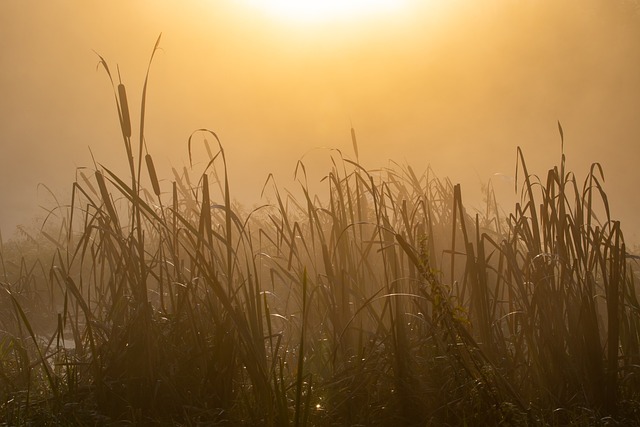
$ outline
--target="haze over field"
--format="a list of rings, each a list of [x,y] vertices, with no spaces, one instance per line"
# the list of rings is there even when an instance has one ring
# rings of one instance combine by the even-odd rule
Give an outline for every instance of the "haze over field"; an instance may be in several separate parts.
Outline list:
[[[406,0],[392,9],[336,19],[294,20],[253,7],[251,1],[194,0],[189,2],[149,1],[96,3],[54,0],[45,2],[27,0],[0,2],[0,228],[4,237],[42,211],[37,205],[52,207],[54,202],[38,184],[43,182],[65,203],[77,167],[93,168],[89,148],[99,163],[124,171],[125,162],[114,100],[106,73],[96,68],[99,52],[114,70],[117,63],[129,94],[133,120],[138,118],[140,94],[149,56],[159,32],[164,34],[149,79],[146,132],[147,144],[168,192],[171,166],[187,165],[187,138],[194,129],[211,128],[222,138],[230,168],[232,191],[245,205],[257,204],[264,179],[273,172],[279,180],[291,179],[297,160],[303,156],[307,165],[322,174],[329,154],[315,147],[337,148],[353,158],[350,135],[351,123],[357,131],[361,160],[368,169],[385,165],[390,159],[422,170],[431,165],[437,174],[462,183],[463,197],[470,202],[481,200],[480,187],[490,179],[503,196],[513,191],[516,146],[523,147],[531,171],[542,175],[559,160],[560,142],[556,121],[563,123],[568,167],[582,179],[592,161],[603,164],[613,216],[622,219],[627,240],[640,241],[640,167],[640,21],[637,2],[608,0],[532,1],[430,1]]]

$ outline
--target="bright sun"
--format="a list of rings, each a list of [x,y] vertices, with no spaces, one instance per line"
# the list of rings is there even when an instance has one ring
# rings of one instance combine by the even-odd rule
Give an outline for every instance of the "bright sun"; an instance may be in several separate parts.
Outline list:
[[[248,4],[276,18],[295,23],[327,22],[332,21],[349,20],[383,14],[403,7],[406,0],[245,0]]]

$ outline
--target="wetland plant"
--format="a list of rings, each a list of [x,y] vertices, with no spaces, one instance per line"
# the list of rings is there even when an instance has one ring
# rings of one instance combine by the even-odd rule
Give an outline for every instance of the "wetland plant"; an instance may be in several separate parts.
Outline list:
[[[325,193],[312,195],[303,161],[296,166],[297,197],[268,177],[262,192],[269,202],[247,213],[233,205],[223,144],[213,130],[199,129],[190,136],[186,144],[190,159],[197,150],[207,150],[208,162],[202,171],[192,164],[173,174],[173,181],[160,180],[143,134],[148,73],[143,87],[139,134],[134,141],[125,84],[115,83],[106,60],[99,60],[112,83],[130,176],[122,177],[100,163],[78,173],[68,208],[54,211],[63,218],[57,234],[49,228],[21,245],[49,245],[36,256],[23,256],[12,241],[0,248],[2,295],[0,299],[0,412],[6,425],[114,425],[118,423],[196,425],[532,425],[596,424],[610,421],[639,422],[640,313],[634,259],[628,256],[620,223],[611,218],[601,167],[596,163],[582,182],[565,168],[565,157],[542,178],[529,173],[522,150],[517,149],[516,184],[521,200],[508,215],[501,214],[489,186],[485,213],[471,214],[464,207],[460,185],[399,165],[369,171],[357,160],[358,144],[352,129],[355,161],[336,150],[327,152],[333,164],[323,180]],[[54,327],[42,327],[42,312]]]

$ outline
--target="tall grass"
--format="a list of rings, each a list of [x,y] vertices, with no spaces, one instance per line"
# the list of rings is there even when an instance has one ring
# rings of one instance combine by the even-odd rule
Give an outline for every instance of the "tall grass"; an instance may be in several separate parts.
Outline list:
[[[323,180],[327,192],[312,195],[303,161],[296,166],[297,189],[282,190],[270,176],[262,191],[268,203],[247,213],[233,206],[223,145],[215,132],[200,128],[187,139],[190,167],[173,171],[173,181],[160,180],[145,142],[144,121],[148,73],[144,83],[137,148],[134,143],[125,85],[114,83],[106,60],[99,58],[113,85],[130,177],[122,178],[98,163],[91,175],[80,171],[59,239],[47,232],[54,254],[44,263],[9,269],[4,254],[1,263],[8,311],[2,313],[0,391],[5,424],[102,425],[121,423],[288,425],[447,425],[596,423],[607,419],[638,423],[639,309],[633,260],[627,255],[621,225],[612,219],[603,185],[603,169],[596,163],[582,184],[565,167],[565,158],[542,179],[528,173],[523,152],[518,148],[516,166],[521,200],[509,215],[502,217],[489,188],[486,215],[467,213],[459,185],[400,165],[369,171],[359,162],[356,134],[351,130],[356,161],[335,150],[328,153],[333,163]],[[47,306],[57,320],[54,328],[39,330],[32,321],[25,284],[47,288]],[[190,159],[205,150],[209,160],[201,171]]]

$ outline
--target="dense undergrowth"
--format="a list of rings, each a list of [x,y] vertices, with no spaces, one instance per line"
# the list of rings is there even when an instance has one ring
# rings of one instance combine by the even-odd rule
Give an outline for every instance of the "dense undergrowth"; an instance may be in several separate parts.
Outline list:
[[[206,149],[210,160],[203,171],[193,167],[173,171],[173,182],[160,181],[144,142],[145,80],[138,145],[134,147],[124,84],[113,85],[130,174],[122,178],[101,164],[90,174],[80,171],[68,208],[51,210],[61,219],[59,228],[45,225],[38,235],[4,243],[0,251],[0,305],[0,413],[5,425],[111,425],[115,424],[246,425],[591,425],[640,423],[640,318],[634,256],[628,256],[620,223],[611,219],[600,166],[595,164],[582,182],[564,167],[564,158],[542,178],[529,173],[522,151],[517,152],[517,185],[521,200],[508,215],[502,215],[489,188],[485,213],[471,215],[465,210],[459,185],[400,166],[370,171],[357,161],[357,145],[354,133],[355,162],[336,151],[329,152],[333,165],[324,179],[325,193],[310,193],[304,163],[296,165],[297,195],[280,189],[271,178],[264,186],[266,204],[249,212],[233,207],[223,146],[214,131],[198,130],[188,139],[188,153]]]

